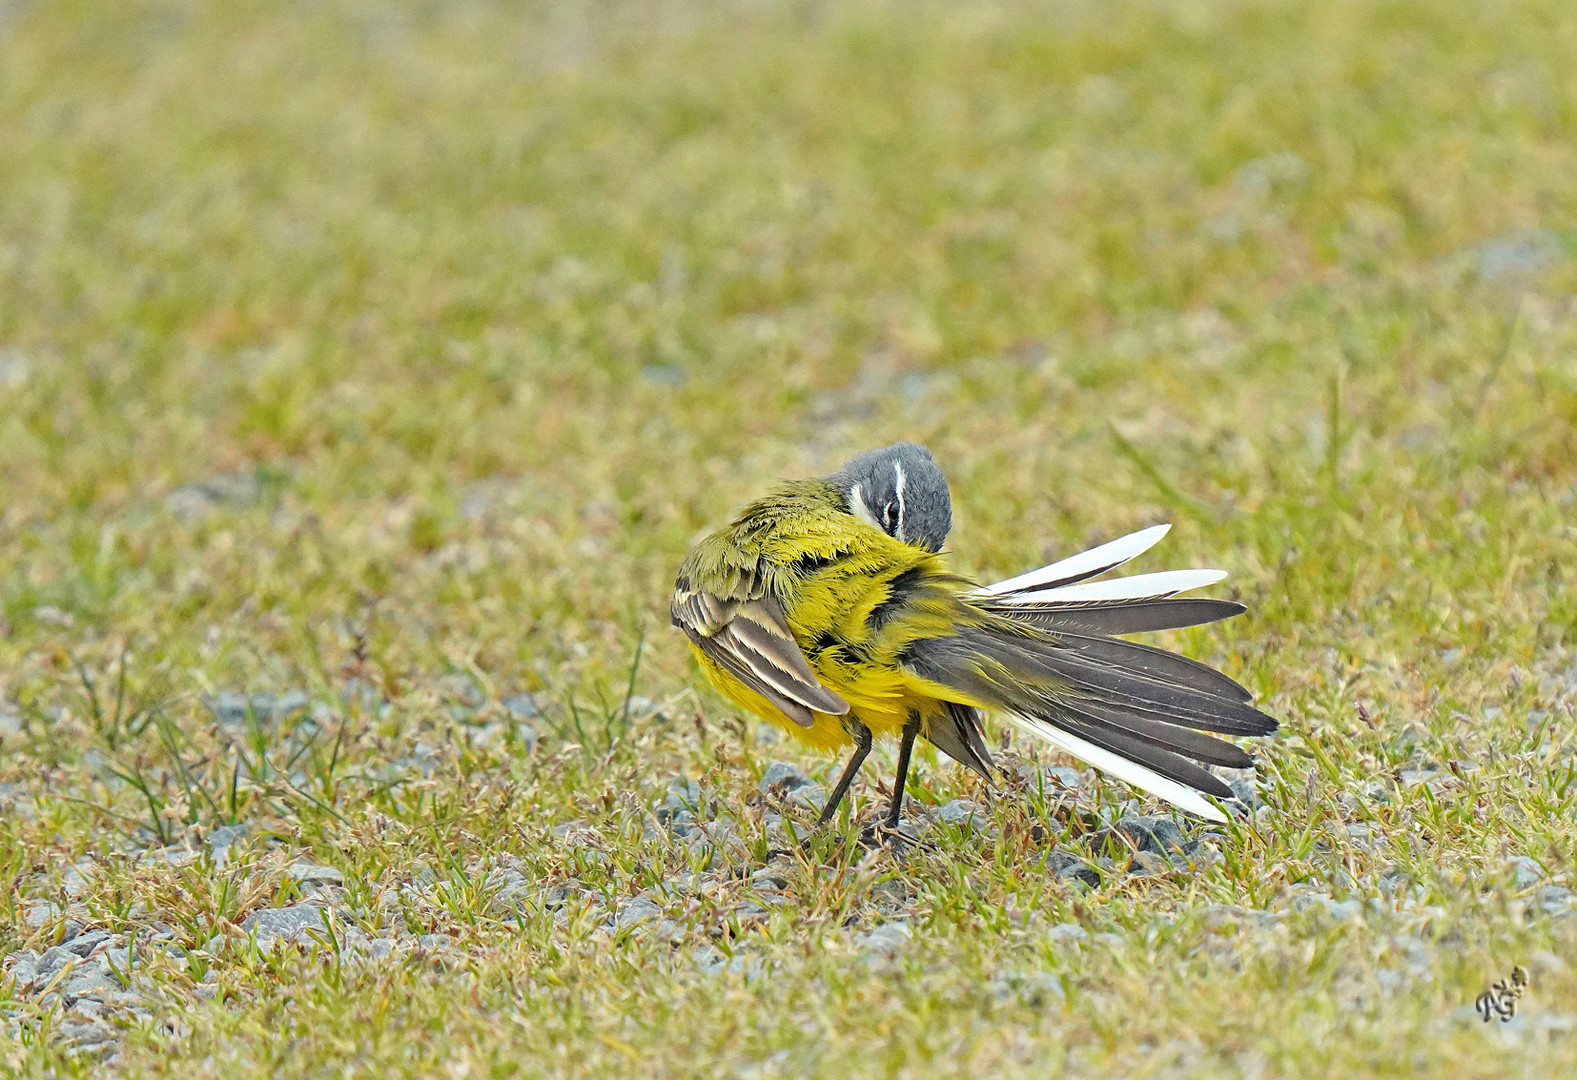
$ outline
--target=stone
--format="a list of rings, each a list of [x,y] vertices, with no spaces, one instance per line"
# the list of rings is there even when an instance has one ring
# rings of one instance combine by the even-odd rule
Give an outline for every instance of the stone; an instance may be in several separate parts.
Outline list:
[[[776,790],[786,794],[813,783],[811,779],[795,765],[781,761],[773,761],[764,773],[758,788],[765,794]]]
[[[769,888],[777,890],[784,890],[788,884],[788,879],[780,869],[769,866],[757,870],[751,874],[750,881],[758,888]]]
[[[304,863],[296,863],[288,867],[289,876],[299,884],[310,884],[343,886],[344,876],[341,871],[334,867]]]
[[[116,1032],[109,1024],[102,1020],[65,1020],[55,1029],[60,1038],[66,1042],[81,1047],[106,1043],[115,1040]]]
[[[935,810],[935,817],[940,823],[968,831],[984,825],[986,819],[983,811],[975,802],[963,799],[955,799]]]
[[[1323,905],[1326,912],[1336,922],[1361,921],[1363,916],[1363,904],[1361,900],[1353,899],[1338,901],[1327,899]]]
[[[666,797],[656,810],[655,815],[659,823],[664,825],[687,824],[695,821],[701,807],[702,791],[699,783],[683,778],[672,780],[668,785]]]
[[[109,932],[101,930],[91,930],[80,934],[62,945],[78,957],[86,958],[101,945],[111,940],[112,936]]]
[[[1533,275],[1560,263],[1567,255],[1559,234],[1541,228],[1516,231],[1479,245],[1474,252],[1475,268],[1479,277],[1485,281],[1496,282]]]
[[[504,867],[491,871],[486,880],[485,886],[490,894],[489,905],[497,912],[514,908],[529,893],[530,887],[528,879],[519,871],[512,868]]]
[[[1049,973],[1036,972],[1032,973],[1014,973],[992,979],[989,988],[998,1001],[1006,1001],[1015,997],[1025,1006],[1038,1009],[1063,1004],[1066,999],[1066,992],[1059,977]]]
[[[1515,856],[1507,860],[1506,866],[1511,875],[1512,886],[1520,891],[1534,886],[1546,876],[1536,860],[1526,856]]]
[[[417,939],[418,946],[430,952],[446,950],[454,947],[453,938],[446,934],[436,933],[434,934],[420,935]]]
[[[1229,781],[1228,785],[1233,794],[1234,799],[1252,812],[1264,805],[1259,795],[1259,787],[1255,780],[1247,778],[1240,778]]]
[[[648,897],[637,896],[626,899],[620,903],[614,920],[614,928],[622,930],[660,919],[662,914],[662,909]]]
[[[883,956],[893,956],[907,946],[913,937],[913,932],[906,922],[889,922],[881,925],[856,940],[856,944],[865,952]]]
[[[1046,766],[1042,771],[1046,779],[1065,789],[1077,790],[1083,787],[1085,782],[1085,774],[1079,770],[1066,766],[1054,766]]]
[[[254,934],[259,945],[277,939],[293,941],[312,931],[322,932],[326,930],[321,907],[311,904],[299,904],[284,908],[262,909],[251,914],[241,924],[242,930]]]
[[[819,784],[810,783],[793,790],[789,797],[789,802],[802,807],[819,812],[825,805],[827,800],[827,793]]]
[[[503,699],[502,706],[511,717],[518,720],[539,718],[542,714],[534,695],[528,693],[521,693]]]
[[[311,700],[304,691],[292,690],[279,695],[264,693],[248,695],[232,691],[223,691],[205,701],[222,727],[245,729],[254,719],[260,725],[271,725],[307,709]]]
[[[1047,939],[1059,944],[1076,944],[1089,940],[1090,936],[1089,932],[1076,923],[1063,922],[1048,928],[1045,935]]]
[[[1577,900],[1577,894],[1567,887],[1556,885],[1543,885],[1536,889],[1533,896],[1534,905],[1546,914],[1554,916],[1566,914]]]
[[[253,502],[260,496],[261,484],[257,473],[245,471],[215,476],[203,481],[176,488],[167,495],[165,501],[167,509],[183,522],[190,523],[200,520],[218,507],[240,508]]]
[[[69,964],[75,963],[79,958],[65,946],[57,945],[45,951],[40,957],[37,963],[38,978],[47,981]]]
[[[1054,849],[1046,855],[1045,864],[1047,870],[1056,876],[1058,880],[1071,886],[1084,887],[1094,887],[1100,884],[1101,874],[1085,860],[1068,852]]]
[[[219,825],[210,830],[207,840],[214,863],[221,868],[229,863],[231,849],[247,836],[249,829],[245,824]]]
[[[92,966],[81,974],[71,977],[65,984],[64,995],[68,1002],[91,995],[96,996],[121,989],[121,985],[110,973],[107,964],[100,963]]]

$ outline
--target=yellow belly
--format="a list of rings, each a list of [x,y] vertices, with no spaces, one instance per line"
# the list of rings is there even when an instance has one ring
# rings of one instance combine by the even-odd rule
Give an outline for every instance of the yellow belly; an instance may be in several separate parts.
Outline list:
[[[896,670],[868,667],[857,669],[812,664],[820,681],[850,704],[850,715],[868,727],[876,738],[899,736],[911,712],[916,712],[922,717],[922,730],[939,711],[943,699],[979,705],[963,695]],[[692,651],[713,685],[729,699],[809,745],[829,751],[852,745],[854,740],[846,728],[843,717],[817,712],[809,728],[795,723],[761,695],[750,689],[712,660],[700,648],[692,645]]]

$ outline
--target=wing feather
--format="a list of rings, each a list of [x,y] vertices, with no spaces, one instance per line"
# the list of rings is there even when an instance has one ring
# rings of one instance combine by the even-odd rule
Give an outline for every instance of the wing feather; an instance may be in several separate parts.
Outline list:
[[[743,600],[721,598],[704,591],[680,588],[675,594],[671,607],[671,618],[704,653],[745,685],[769,701],[795,723],[807,727],[814,722],[813,712],[844,715],[850,707],[841,697],[821,684],[788,628],[781,607],[768,597]]]

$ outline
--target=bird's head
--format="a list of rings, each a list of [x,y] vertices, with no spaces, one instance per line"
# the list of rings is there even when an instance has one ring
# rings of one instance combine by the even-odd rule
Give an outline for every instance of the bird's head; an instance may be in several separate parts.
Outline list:
[[[829,479],[844,496],[847,511],[899,540],[937,553],[942,548],[951,525],[951,502],[946,479],[925,446],[902,442],[867,452],[849,461]]]

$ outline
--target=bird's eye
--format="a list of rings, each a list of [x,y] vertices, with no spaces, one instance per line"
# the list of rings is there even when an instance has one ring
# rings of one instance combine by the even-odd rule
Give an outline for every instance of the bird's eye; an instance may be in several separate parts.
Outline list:
[[[883,506],[883,520],[884,528],[890,535],[896,527],[898,516],[898,510],[896,502],[890,501]]]

